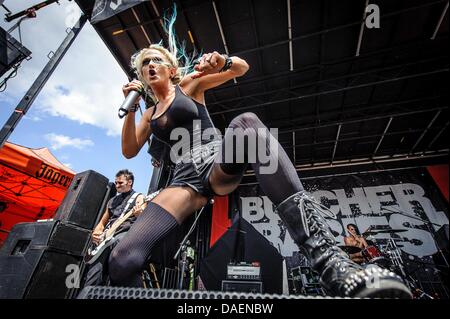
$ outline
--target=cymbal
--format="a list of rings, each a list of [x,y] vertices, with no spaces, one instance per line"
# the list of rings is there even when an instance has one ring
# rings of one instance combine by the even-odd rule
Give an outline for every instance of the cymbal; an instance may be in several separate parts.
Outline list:
[[[377,235],[378,233],[379,232],[371,231],[367,231],[369,232],[364,232],[362,235],[366,237],[368,236]]]
[[[361,251],[361,248],[353,246],[347,246],[341,245],[343,246],[337,246],[340,248],[345,252],[348,254],[353,254],[357,253]]]
[[[377,230],[375,229],[364,233],[362,234],[368,236],[371,235],[375,235],[381,233],[394,233],[405,232],[408,230],[406,229],[383,229]]]

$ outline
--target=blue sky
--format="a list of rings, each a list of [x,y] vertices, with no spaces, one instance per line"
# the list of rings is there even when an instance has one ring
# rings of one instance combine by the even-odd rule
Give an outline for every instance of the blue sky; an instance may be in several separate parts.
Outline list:
[[[88,21],[83,29],[31,107],[28,113],[20,122],[7,141],[33,148],[48,147],[59,161],[67,165],[77,173],[87,170],[95,170],[113,181],[115,173],[120,169],[127,168],[135,173],[135,189],[146,193],[152,172],[152,168],[146,145],[141,151],[138,156],[132,159],[125,159],[121,153],[120,136],[122,121],[117,116],[117,111],[123,99],[121,88],[127,81],[125,74]],[[66,28],[72,26],[79,14],[79,9],[73,1],[61,0],[60,5],[54,4],[37,11],[37,18],[22,21],[22,43],[32,52],[32,59],[23,62],[16,77],[9,80],[6,91],[0,93],[0,122],[3,126],[19,102],[48,61],[47,54],[51,51],[56,51],[66,34]],[[30,1],[5,0],[4,4],[14,13],[19,12],[35,3]],[[5,10],[0,7],[0,26],[7,30],[13,26],[17,20],[8,23],[3,20]],[[19,36],[17,29],[11,34],[18,40]]]

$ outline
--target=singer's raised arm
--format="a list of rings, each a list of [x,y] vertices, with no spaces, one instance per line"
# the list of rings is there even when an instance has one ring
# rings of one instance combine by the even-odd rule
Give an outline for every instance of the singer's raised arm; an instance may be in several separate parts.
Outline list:
[[[149,107],[143,114],[137,126],[136,127],[135,111],[129,111],[125,118],[124,123],[122,130],[122,153],[127,159],[132,158],[137,155],[140,150],[151,135],[151,128],[150,126],[151,116],[153,113],[154,107]],[[126,97],[130,91],[135,90],[141,90],[143,86],[141,82],[134,80],[123,87],[123,92]],[[140,97],[136,101],[137,104]]]

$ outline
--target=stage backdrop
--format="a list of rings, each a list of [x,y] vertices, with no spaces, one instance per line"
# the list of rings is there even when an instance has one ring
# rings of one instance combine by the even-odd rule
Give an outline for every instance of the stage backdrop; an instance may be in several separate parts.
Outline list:
[[[383,251],[390,241],[394,241],[399,251],[406,273],[410,275],[430,293],[436,293],[443,298],[446,293],[440,287],[443,277],[449,271],[441,253],[448,254],[448,203],[425,168],[414,169],[389,171],[379,173],[344,175],[330,177],[302,179],[304,186],[319,201],[336,214],[337,219],[327,219],[339,245],[344,245],[344,236],[349,236],[345,226],[355,224],[367,240],[371,241]],[[281,255],[285,257],[290,268],[301,265],[305,262],[278,215],[274,214],[274,206],[257,184],[240,186],[237,191],[239,198],[239,208],[244,218],[248,221],[278,249]]]

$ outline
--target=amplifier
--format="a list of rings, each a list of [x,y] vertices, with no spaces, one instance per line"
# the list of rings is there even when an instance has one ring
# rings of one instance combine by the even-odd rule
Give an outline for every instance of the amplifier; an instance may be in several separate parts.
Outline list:
[[[240,280],[261,280],[261,272],[260,265],[257,261],[250,264],[248,263],[236,263],[238,264],[231,263],[227,265],[227,279]]]
[[[227,280],[223,280],[222,283],[222,291],[225,292],[236,292],[257,293],[263,293],[263,285],[261,281],[247,281]]]

